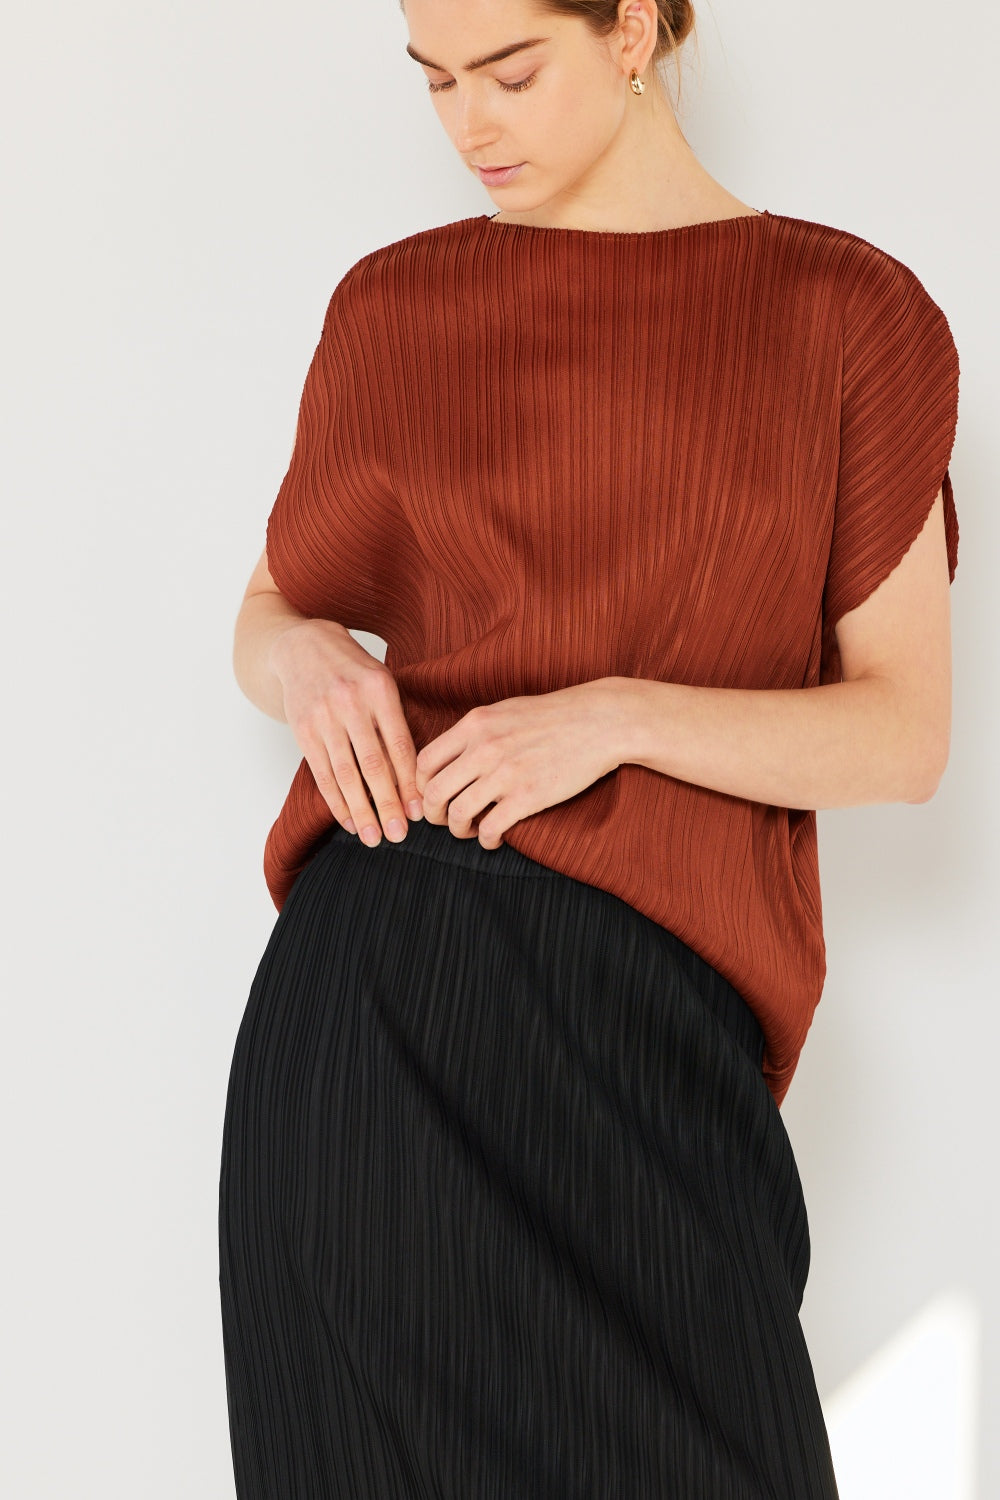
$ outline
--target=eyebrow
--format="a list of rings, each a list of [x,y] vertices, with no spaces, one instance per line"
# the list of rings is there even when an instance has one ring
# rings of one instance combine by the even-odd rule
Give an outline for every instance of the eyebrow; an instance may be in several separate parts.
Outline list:
[[[471,59],[465,66],[463,71],[472,72],[494,63],[501,61],[518,52],[551,40],[547,37],[540,37],[513,43],[485,56]],[[438,71],[447,72],[446,68],[421,56],[411,45],[407,44],[405,49],[408,55],[419,63]]]

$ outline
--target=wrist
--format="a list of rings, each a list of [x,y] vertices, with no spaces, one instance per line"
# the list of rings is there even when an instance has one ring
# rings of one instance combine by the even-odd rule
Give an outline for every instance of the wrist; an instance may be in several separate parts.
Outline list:
[[[294,647],[302,638],[302,633],[307,631],[315,623],[311,618],[288,620],[275,630],[267,649],[267,667],[281,682],[283,670],[288,658],[287,653],[290,646]]]
[[[606,676],[590,684],[603,703],[609,728],[609,751],[615,767],[629,763],[638,763],[641,749],[641,680],[623,676]]]

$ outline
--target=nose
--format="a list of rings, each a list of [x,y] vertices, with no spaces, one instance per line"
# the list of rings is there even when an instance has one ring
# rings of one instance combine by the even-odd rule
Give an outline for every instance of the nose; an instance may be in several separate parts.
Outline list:
[[[467,158],[489,147],[496,138],[495,128],[490,125],[488,105],[468,93],[458,104],[453,120],[452,138],[457,150]]]

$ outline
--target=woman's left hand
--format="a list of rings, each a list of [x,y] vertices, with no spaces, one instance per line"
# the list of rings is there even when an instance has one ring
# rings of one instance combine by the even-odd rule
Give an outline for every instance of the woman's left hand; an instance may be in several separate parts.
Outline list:
[[[618,767],[621,730],[620,703],[608,679],[597,679],[539,695],[519,696],[477,706],[420,750],[416,762],[416,781],[428,822],[447,824],[455,837],[478,837],[483,848],[499,848],[503,833],[513,824],[535,812],[564,801]]]

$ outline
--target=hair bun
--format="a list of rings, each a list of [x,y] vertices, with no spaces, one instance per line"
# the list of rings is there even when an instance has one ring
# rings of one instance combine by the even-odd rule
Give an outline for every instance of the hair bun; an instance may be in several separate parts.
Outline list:
[[[694,28],[695,18],[692,0],[659,0],[660,15],[672,38],[674,47],[680,46]]]

